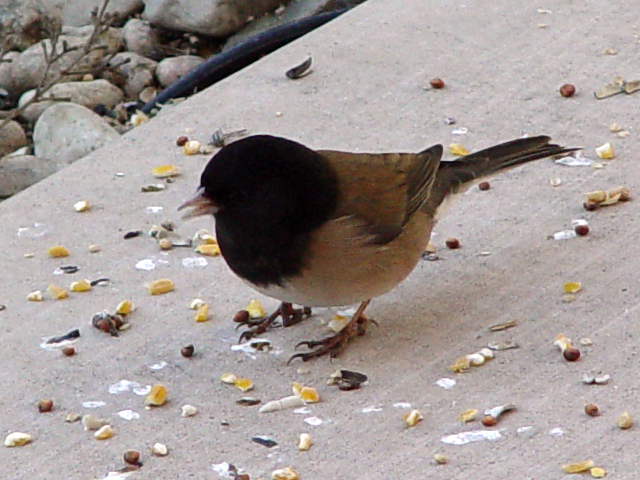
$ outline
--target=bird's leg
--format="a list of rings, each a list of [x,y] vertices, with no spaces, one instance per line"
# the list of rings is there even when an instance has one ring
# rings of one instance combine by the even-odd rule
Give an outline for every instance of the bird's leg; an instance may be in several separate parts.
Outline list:
[[[239,339],[239,343],[245,340],[248,340],[266,331],[280,315],[282,318],[282,326],[288,327],[301,322],[304,318],[311,315],[311,307],[293,308],[292,303],[282,302],[280,306],[270,315],[256,319],[250,319],[245,322],[241,322],[238,327],[247,325],[250,329],[242,333]]]
[[[340,332],[333,336],[317,341],[304,341],[297,344],[295,348],[305,345],[309,348],[320,347],[309,352],[296,354],[290,357],[287,363],[289,363],[296,358],[301,358],[304,363],[312,358],[321,356],[326,354],[330,354],[330,358],[334,358],[340,355],[353,338],[364,335],[369,321],[363,313],[370,302],[370,299],[362,302],[350,321]]]

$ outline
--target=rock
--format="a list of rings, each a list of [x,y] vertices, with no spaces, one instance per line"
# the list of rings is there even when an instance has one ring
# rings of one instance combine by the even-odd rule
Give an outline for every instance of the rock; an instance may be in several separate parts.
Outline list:
[[[115,73],[123,76],[124,80],[122,83],[125,94],[128,99],[133,99],[137,98],[141,91],[147,87],[155,84],[154,76],[158,63],[133,52],[122,52],[115,55],[108,64],[113,66],[122,65],[115,68]],[[124,63],[127,59],[129,61]]]
[[[26,145],[27,142],[25,133],[21,125],[17,122],[12,120],[7,123],[0,131],[0,157],[3,157]],[[1,119],[0,123],[2,123]]]
[[[283,0],[211,0],[207,1],[199,0],[144,0],[145,6],[143,17],[153,25],[169,29],[203,34],[208,36],[225,37],[240,30],[250,17],[256,17],[274,10],[281,4]]]
[[[53,3],[48,7],[42,0],[0,0],[0,39],[8,38],[9,42],[6,49],[22,51],[49,36],[49,32],[60,29],[62,22],[60,11]]]
[[[83,58],[72,68],[76,71],[90,71],[99,65],[103,57],[120,49],[122,45],[122,34],[118,29],[110,28],[101,35],[97,43],[99,45],[106,45],[107,48],[92,51],[83,57],[82,47],[86,44],[87,36],[60,36],[56,48],[56,52],[62,51],[63,40],[67,42],[68,47],[77,47],[79,48],[64,55],[50,68],[48,79],[52,79],[62,71],[68,70],[77,59]],[[15,60],[11,71],[14,94],[19,95],[27,90],[35,88],[41,80],[45,70],[46,64],[43,52],[43,45],[51,52],[51,40],[47,39],[32,46],[26,50]],[[67,76],[67,80],[79,80],[81,75]]]
[[[156,76],[160,84],[165,87],[170,85],[186,74],[194,68],[203,63],[204,61],[201,57],[189,55],[181,56],[167,58],[159,62],[156,71]]]
[[[124,100],[124,96],[122,91],[104,79],[100,79],[86,82],[72,82],[56,84],[45,94],[44,98],[51,98],[68,99],[67,101],[87,107],[91,109],[98,105],[102,104],[109,108],[113,107]],[[27,107],[23,112],[21,116],[29,122],[34,123],[43,112],[58,102],[45,100],[34,103]],[[23,94],[19,101],[19,107],[21,107],[35,95],[35,90],[30,90]]]
[[[149,22],[133,18],[125,24],[123,31],[124,43],[127,50],[138,54],[142,56],[149,56],[155,52],[160,42],[160,36],[157,30],[150,26]]]
[[[119,136],[117,132],[104,121],[101,117],[85,107],[71,103],[61,102],[54,105],[46,110],[40,117],[35,125],[33,136],[36,157],[53,160],[61,164],[69,164],[91,152],[100,148],[106,144],[117,140]]]
[[[13,66],[16,60],[20,55],[18,52],[7,52],[4,56],[4,60],[12,60],[10,61],[5,61],[0,63],[0,87],[5,89],[11,93],[13,88],[12,71]]]
[[[57,171],[59,167],[55,161],[42,159],[32,155],[23,155],[19,156],[6,156],[0,160],[0,198],[5,198],[13,195],[36,183]]]
[[[91,9],[102,6],[103,0],[78,0],[62,2],[59,0],[42,0],[46,3],[52,5],[61,4],[62,8],[61,12],[64,25],[75,26],[82,26],[90,24],[91,20]],[[106,11],[112,13],[117,12],[119,19],[123,19],[142,10],[144,6],[142,0],[110,0],[109,4]]]

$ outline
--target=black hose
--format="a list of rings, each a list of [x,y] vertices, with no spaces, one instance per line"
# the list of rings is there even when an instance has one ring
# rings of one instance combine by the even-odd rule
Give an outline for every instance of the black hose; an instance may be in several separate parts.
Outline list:
[[[272,28],[224,51],[211,57],[165,89],[141,108],[142,112],[148,113],[159,103],[165,103],[172,99],[190,95],[196,90],[202,90],[242,69],[258,60],[264,56],[293,41],[346,12],[347,8],[304,18],[300,20]]]

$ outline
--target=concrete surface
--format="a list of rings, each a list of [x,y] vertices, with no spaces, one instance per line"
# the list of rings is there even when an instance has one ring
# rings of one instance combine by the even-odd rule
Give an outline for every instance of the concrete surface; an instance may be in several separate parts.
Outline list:
[[[533,6],[511,0],[490,5],[481,1],[370,1],[343,17],[191,99],[157,119],[2,204],[0,303],[8,305],[1,315],[0,426],[3,434],[23,430],[35,436],[32,445],[0,451],[4,479],[98,479],[120,466],[125,449],[142,450],[143,469],[130,479],[217,479],[211,464],[230,461],[256,478],[269,478],[272,469],[292,465],[303,479],[562,479],[561,464],[591,459],[614,479],[637,479],[636,448],[640,430],[618,431],[614,420],[625,410],[638,419],[638,261],[639,257],[637,200],[589,213],[582,209],[583,192],[625,184],[635,193],[640,191],[637,126],[639,95],[596,101],[591,92],[619,74],[630,80],[637,78],[638,37],[625,5],[588,0],[578,5],[556,0]],[[286,135],[316,147],[368,150],[413,150],[455,139],[472,150],[528,133],[547,133],[565,145],[582,145],[593,159],[593,146],[612,140],[618,156],[602,169],[564,167],[543,160],[494,179],[490,191],[471,190],[436,228],[442,261],[422,263],[402,286],[373,302],[368,313],[380,323],[332,363],[322,358],[306,364],[307,374],[284,364],[297,341],[326,335],[317,318],[294,328],[273,330],[266,335],[282,354],[258,354],[256,360],[230,349],[238,336],[230,317],[256,295],[229,272],[222,259],[211,259],[205,269],[185,269],[180,262],[194,253],[180,249],[161,255],[150,238],[121,239],[124,232],[176,217],[175,207],[193,192],[206,157],[183,157],[173,143],[189,127],[203,141],[218,127]],[[243,394],[218,380],[227,371],[251,378],[257,386],[252,394],[266,402],[289,394],[292,380],[318,388],[323,399],[305,415],[285,411],[267,414],[234,404]],[[484,428],[478,423],[463,425],[456,419],[465,408],[487,409],[510,401],[519,407],[497,425],[504,438],[459,446],[442,444],[442,436]],[[115,339],[87,325],[91,315],[130,297],[139,309],[131,315],[132,328]],[[110,285],[60,301],[26,302],[26,294],[54,282],[66,286],[72,278],[111,277]],[[447,368],[459,356],[476,351],[490,341],[515,339],[522,348],[498,353],[493,361],[460,376]],[[146,412],[141,397],[129,393],[111,396],[106,388],[121,379],[168,386],[169,404]],[[92,413],[111,419],[117,435],[100,443],[78,425],[63,423],[68,412]],[[343,392],[325,385],[326,376],[341,367],[369,374],[370,383],[357,392]],[[140,186],[154,181],[149,170],[160,164],[178,164],[184,173],[162,193],[140,193]],[[40,349],[41,338],[81,327],[74,358]],[[586,336],[593,341],[576,364],[565,362],[551,342],[559,331],[576,340]],[[588,237],[564,241],[545,240],[547,235],[567,227],[574,218],[588,218],[592,231]],[[312,52],[315,73],[293,83],[283,72]],[[210,303],[212,320],[196,325],[186,305],[196,296]],[[174,280],[176,291],[150,298],[143,284],[163,276]],[[405,430],[398,402],[408,402],[425,415],[422,424]],[[582,374],[593,371],[613,375],[609,386],[581,385]],[[584,283],[574,303],[562,303],[562,285],[571,279]],[[67,260],[47,259],[48,246],[63,243],[73,252]],[[254,434],[272,435],[281,445],[271,451],[250,441]],[[297,452],[294,439],[305,430],[315,441],[309,452]],[[151,272],[134,269],[135,262],[150,257],[167,260]],[[487,326],[516,318],[519,326],[501,333],[488,333]],[[433,75],[443,77],[448,87],[439,92],[422,89]],[[167,458],[151,457],[147,450],[155,441],[169,445]],[[35,402],[49,396],[57,406],[51,414],[39,414]],[[556,89],[566,81],[577,85],[577,97],[561,98]],[[626,140],[614,137],[607,128],[614,121],[632,132]],[[95,207],[82,215],[72,211],[74,201],[87,198]],[[189,361],[179,356],[180,346],[194,342],[198,355]],[[460,237],[463,247],[453,252],[441,247],[446,236]],[[455,137],[443,118],[453,117],[469,134]],[[178,226],[187,235],[212,222],[204,219]],[[76,275],[52,275],[58,265],[80,265]],[[603,415],[591,419],[582,412],[587,402],[597,403]],[[115,413],[130,407],[142,418],[125,422]],[[197,417],[180,418],[181,404],[198,406]],[[449,465],[432,466],[430,460],[437,451],[448,456]],[[450,391],[433,384],[444,376],[458,382]],[[82,401],[106,401],[96,410],[82,408]],[[91,242],[103,245],[100,254],[86,253]],[[324,424],[312,427],[302,420],[313,415]],[[165,206],[161,214],[146,213],[147,206]],[[147,366],[163,361],[169,366],[155,372]],[[617,48],[617,56],[603,56],[604,48]],[[549,186],[552,176],[564,180],[560,187]],[[564,429],[558,438],[547,433],[554,428]],[[380,406],[380,412],[362,413],[369,406]],[[516,429],[534,426],[523,436]]]

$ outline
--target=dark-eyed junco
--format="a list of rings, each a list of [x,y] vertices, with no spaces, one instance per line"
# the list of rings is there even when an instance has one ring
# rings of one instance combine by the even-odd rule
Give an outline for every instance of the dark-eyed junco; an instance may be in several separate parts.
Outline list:
[[[450,161],[441,160],[443,147],[436,145],[418,153],[369,154],[323,150],[315,151],[288,139],[265,135],[256,135],[239,140],[221,149],[209,162],[203,172],[197,195],[179,208],[192,207],[185,217],[213,214],[219,248],[230,268],[257,291],[282,301],[278,310],[259,322],[253,322],[240,339],[264,332],[280,314],[285,325],[296,323],[311,310],[294,309],[292,304],[314,307],[339,306],[362,302],[348,325],[336,335],[323,340],[300,343],[316,350],[293,355],[305,361],[324,354],[338,355],[353,336],[364,334],[367,322],[363,312],[370,300],[391,290],[410,274],[427,246],[432,229],[447,200],[469,188],[476,180],[513,166],[550,156],[562,155],[575,150],[551,144],[548,136],[524,138],[505,143]]]

